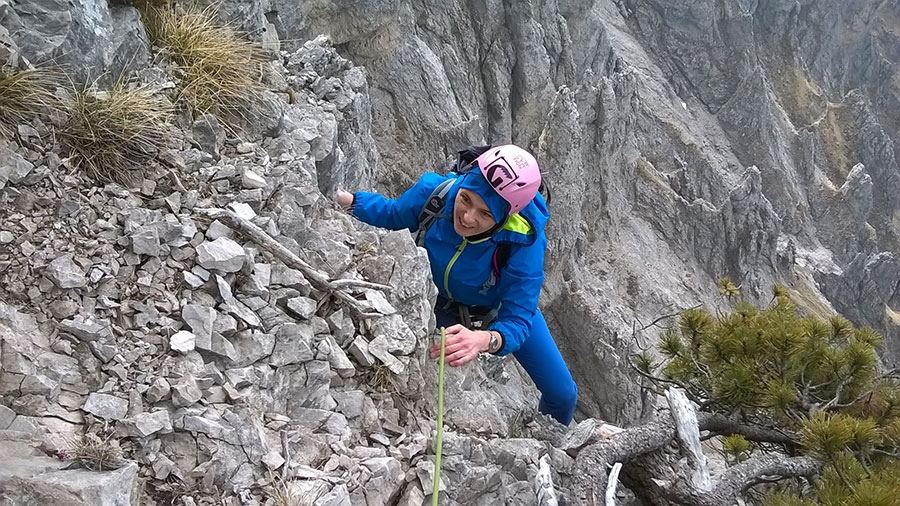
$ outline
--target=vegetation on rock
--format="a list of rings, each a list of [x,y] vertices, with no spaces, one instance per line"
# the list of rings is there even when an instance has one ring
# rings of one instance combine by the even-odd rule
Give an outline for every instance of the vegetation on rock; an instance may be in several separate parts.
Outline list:
[[[7,69],[0,70],[0,136],[9,139],[14,139],[19,124],[27,124],[35,117],[41,115],[51,115],[60,110],[60,102],[54,92],[64,81],[62,73],[52,68],[36,68],[27,70],[19,70]]]
[[[170,131],[170,123],[173,109],[170,102],[147,87],[130,86],[121,81],[105,92],[90,88],[72,91],[65,102],[66,120],[58,132],[65,149],[73,159],[74,166],[84,171],[92,178],[102,182],[128,182],[134,174],[143,170],[156,156],[165,143]]]
[[[174,6],[161,8],[148,5],[142,11],[149,37],[173,66],[173,74],[180,82],[177,102],[186,106],[196,116],[211,113],[217,114],[227,121],[241,116],[264,88],[259,81],[262,65],[266,60],[258,44],[242,38],[235,30],[218,22],[213,8],[202,9],[195,7],[178,8]]]
[[[729,314],[713,314],[702,309],[689,309],[680,314],[678,325],[666,331],[660,339],[661,363],[648,352],[637,356],[634,363],[647,380],[646,387],[657,390],[675,384],[683,389],[701,412],[721,416],[743,426],[749,425],[759,430],[753,438],[727,431],[710,430],[710,435],[724,436],[722,445],[732,465],[760,455],[782,454],[785,458],[803,455],[819,460],[823,469],[815,480],[807,481],[787,473],[764,483],[778,482],[766,488],[765,506],[895,504],[900,500],[900,385],[895,377],[879,375],[876,351],[882,336],[869,328],[855,328],[848,320],[836,316],[826,320],[802,316],[781,287],[776,287],[770,305],[762,310],[744,301],[737,301]],[[729,299],[738,296],[734,284],[724,280],[719,291]]]

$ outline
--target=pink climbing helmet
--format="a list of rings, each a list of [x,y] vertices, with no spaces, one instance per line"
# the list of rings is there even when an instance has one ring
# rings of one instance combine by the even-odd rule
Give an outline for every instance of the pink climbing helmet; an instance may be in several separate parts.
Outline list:
[[[535,158],[527,151],[515,145],[510,144],[490,148],[478,157],[475,161],[489,185],[509,204],[509,215],[516,214],[524,208],[533,200],[541,185],[541,174],[539,166]]]

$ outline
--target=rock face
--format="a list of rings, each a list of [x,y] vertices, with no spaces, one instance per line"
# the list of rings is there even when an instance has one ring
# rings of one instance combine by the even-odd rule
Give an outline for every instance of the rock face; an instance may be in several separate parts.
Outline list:
[[[34,65],[61,65],[66,67],[76,81],[98,79],[102,82],[114,82],[120,75],[143,67],[150,55],[144,28],[137,10],[131,6],[92,0],[73,2],[61,0],[36,0],[25,2],[4,2],[0,7],[0,24],[10,34],[11,40],[19,55]]]
[[[883,263],[878,259],[897,250],[897,107],[900,96],[896,79],[899,10],[894,2],[736,2],[730,3],[629,0],[621,2],[517,2],[515,6],[376,4],[368,24],[349,27],[344,17],[310,16],[302,23],[282,26],[287,38],[317,30],[340,39],[344,56],[366,68],[373,113],[372,132],[384,168],[365,184],[396,195],[424,170],[445,166],[444,159],[460,146],[473,143],[513,141],[536,151],[558,198],[551,205],[550,248],[544,304],[580,323],[554,328],[571,361],[592,353],[605,362],[603,349],[623,350],[627,343],[654,337],[631,335],[669,306],[714,305],[715,281],[727,275],[742,287],[744,296],[763,304],[773,283],[785,284],[814,313],[838,311],[860,325],[871,325],[886,336],[883,359],[890,367],[900,364],[894,290],[856,289],[874,274],[861,266]],[[585,372],[577,375],[580,384],[608,393],[607,382]],[[638,412],[598,406],[589,412],[627,420]],[[626,394],[605,406],[633,404],[633,391]],[[573,295],[585,302],[576,317],[569,305]]]
[[[356,223],[321,194],[321,186],[350,184],[363,176],[318,173],[349,159],[335,156],[340,139],[352,138],[356,107],[367,107],[364,73],[339,56],[327,40],[319,37],[274,64],[296,88],[296,103],[286,104],[283,136],[239,142],[188,143],[166,156],[175,162],[174,179],[150,172],[133,190],[112,184],[95,188],[89,200],[49,205],[92,185],[77,173],[57,181],[49,176],[53,153],[4,143],[7,160],[29,160],[28,177],[7,178],[0,200],[14,212],[3,223],[0,280],[0,451],[22,456],[23,470],[0,475],[0,504],[28,504],[33,489],[62,504],[120,505],[161,500],[174,493],[195,497],[195,504],[211,504],[216,493],[262,505],[279,487],[320,499],[319,504],[419,504],[431,490],[436,367],[424,352],[432,341],[434,288],[424,256],[407,232],[358,232]],[[526,503],[535,496],[530,482],[540,457],[553,449],[548,440],[561,437],[562,427],[535,413],[537,395],[512,361],[487,359],[447,375],[446,463],[464,471],[447,500]],[[115,446],[115,458],[85,456],[77,441],[83,431],[102,449]],[[288,266],[273,255],[273,244],[300,256]],[[501,441],[488,436],[526,435],[544,433],[544,440]],[[571,468],[573,458],[557,450],[552,458],[557,469]],[[232,223],[245,223],[271,242],[247,235]],[[132,497],[133,481],[150,480],[141,497]],[[210,219],[210,210],[227,213],[235,221]],[[328,288],[320,280],[340,277],[339,288]],[[63,469],[60,459],[80,469]],[[189,181],[190,190],[173,181]]]
[[[546,172],[553,194],[543,309],[580,388],[579,417],[600,417],[623,424],[638,420],[654,407],[641,395],[627,361],[630,353],[658,337],[653,322],[676,309],[700,304],[720,308],[714,284],[729,275],[750,301],[766,303],[772,283],[784,283],[807,311],[822,315],[835,311],[885,334],[884,363],[900,365],[900,312],[897,214],[900,177],[898,165],[898,2],[654,1],[650,0],[427,4],[403,2],[249,2],[224,0],[218,14],[260,39],[273,54],[272,80],[291,88],[293,101],[271,95],[260,106],[279,113],[251,116],[240,141],[229,137],[213,115],[187,120],[163,157],[170,171],[148,172],[139,188],[97,187],[66,169],[51,144],[0,141],[0,454],[23,458],[21,474],[0,474],[0,504],[26,504],[29,491],[67,484],[45,497],[55,504],[129,504],[133,479],[148,479],[142,501],[184,497],[184,504],[208,504],[221,495],[234,504],[263,504],[279,486],[322,504],[421,504],[431,490],[437,367],[424,353],[432,341],[434,291],[423,254],[404,231],[388,233],[357,225],[329,201],[336,188],[400,192],[426,170],[444,170],[448,158],[466,144],[515,142],[534,151]],[[447,373],[443,489],[446,504],[532,504],[539,460],[547,455],[564,499],[573,459],[560,449],[564,429],[535,413],[536,391],[514,361],[489,358]],[[71,65],[79,79],[149,65],[142,27],[134,9],[114,3],[34,1],[0,4],[1,58],[14,64],[55,59]],[[83,431],[121,442],[130,464],[104,474],[61,468],[59,459]],[[208,215],[209,209],[228,210],[298,256],[316,274],[285,262],[245,233]],[[345,281],[337,294],[316,279]]]

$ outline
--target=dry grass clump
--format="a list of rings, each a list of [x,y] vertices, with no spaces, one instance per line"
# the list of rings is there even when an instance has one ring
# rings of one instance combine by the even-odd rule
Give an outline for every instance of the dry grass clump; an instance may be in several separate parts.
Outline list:
[[[240,37],[234,29],[220,24],[216,19],[216,11],[211,8],[191,8],[181,11],[171,8],[149,8],[144,15],[148,33],[151,39],[175,66],[176,76],[181,80],[179,97],[189,106],[195,116],[210,113],[223,115],[225,120],[238,117],[244,113],[264,89],[259,82],[261,66],[265,61],[264,53],[258,44]]]
[[[810,125],[820,118],[825,111],[826,103],[824,93],[817,83],[811,79],[803,69],[794,64],[784,64],[774,76],[773,82],[780,102],[794,125],[800,127]]]
[[[366,369],[362,376],[363,381],[376,392],[389,393],[398,393],[400,389],[395,375],[387,365],[381,364],[376,364],[370,368]]]
[[[64,81],[62,72],[49,68],[38,68],[27,70],[4,69],[0,70],[0,136],[11,140],[15,137],[18,125],[29,122],[33,117],[41,115],[49,115],[59,110],[61,104],[54,92]]]
[[[267,506],[313,506],[322,492],[321,488],[315,485],[311,486],[305,482],[292,480],[270,471],[268,473],[269,485],[264,489],[268,498],[265,504]]]
[[[71,447],[70,457],[75,459],[86,468],[91,470],[100,471],[117,469],[125,465],[128,461],[124,458],[122,450],[117,441],[110,437],[103,439],[93,433],[88,433],[72,441]]]
[[[164,145],[168,135],[173,109],[170,102],[146,87],[132,87],[120,81],[109,90],[84,89],[72,92],[65,103],[66,120],[64,126],[58,132],[66,151],[72,158],[75,166],[97,181],[128,183],[146,167]]]

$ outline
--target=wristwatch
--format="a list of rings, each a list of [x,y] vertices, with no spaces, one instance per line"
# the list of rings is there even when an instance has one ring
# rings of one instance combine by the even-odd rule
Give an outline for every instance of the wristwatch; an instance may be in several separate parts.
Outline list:
[[[502,345],[502,339],[500,333],[489,329],[490,339],[488,352],[493,354],[497,353],[500,349]]]

